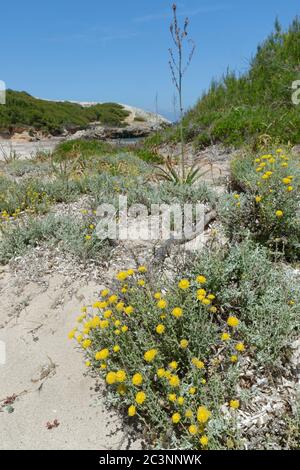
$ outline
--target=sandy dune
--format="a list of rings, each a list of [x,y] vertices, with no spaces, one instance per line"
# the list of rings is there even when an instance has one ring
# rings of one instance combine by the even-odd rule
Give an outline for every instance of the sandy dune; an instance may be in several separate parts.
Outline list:
[[[6,267],[0,269],[0,339],[6,343],[7,360],[5,365],[0,365],[0,449],[111,449],[126,448],[130,443],[119,417],[108,410],[104,403],[99,402],[99,390],[95,393],[95,388],[103,388],[103,383],[83,374],[86,372],[82,353],[74,351],[75,344],[67,339],[68,331],[73,327],[75,318],[82,305],[91,303],[99,288],[93,281],[87,285],[79,281],[69,282],[65,277],[56,274],[44,277],[43,283],[23,282]],[[52,423],[56,418],[60,425],[49,431],[46,426],[47,421]],[[9,406],[5,406],[3,400],[17,394],[16,400]]]

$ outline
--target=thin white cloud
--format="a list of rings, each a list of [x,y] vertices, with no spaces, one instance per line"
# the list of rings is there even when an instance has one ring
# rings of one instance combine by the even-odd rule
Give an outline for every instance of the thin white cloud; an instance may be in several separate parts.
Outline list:
[[[186,16],[190,17],[195,16],[201,14],[218,12],[219,11],[223,11],[231,8],[231,5],[225,5],[218,4],[214,5],[204,6],[191,10],[179,11],[178,14],[179,17]],[[152,21],[171,18],[172,14],[172,11],[165,12],[160,13],[152,14],[134,18],[133,21],[137,23],[151,22]]]

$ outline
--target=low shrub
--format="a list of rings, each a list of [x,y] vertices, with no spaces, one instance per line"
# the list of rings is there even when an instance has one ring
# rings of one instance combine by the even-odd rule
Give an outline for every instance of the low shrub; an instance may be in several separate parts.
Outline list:
[[[283,30],[280,24],[276,21],[274,30],[263,43],[258,46],[256,54],[250,61],[249,69],[244,73],[240,74],[235,72],[228,71],[218,80],[213,80],[209,88],[200,98],[197,104],[185,113],[183,124],[186,141],[193,141],[197,147],[203,147],[211,144],[219,143],[241,147],[247,142],[255,143],[261,135],[267,135],[273,138],[279,138],[281,142],[298,144],[300,139],[300,118],[299,107],[292,102],[292,83],[299,79],[300,27],[300,22],[297,16],[287,30]],[[167,142],[180,141],[178,124],[170,130],[162,131],[155,139],[151,137],[149,142],[155,146]]]
[[[7,219],[10,217],[17,217],[22,211],[26,211],[30,213],[43,213],[47,212],[50,205],[50,198],[44,188],[40,183],[39,180],[31,179],[18,183],[10,180],[4,177],[0,177],[0,219]]]
[[[101,258],[108,256],[111,251],[112,242],[104,240],[100,240],[95,233],[95,229],[96,225],[95,216],[91,211],[84,211],[84,216],[80,218],[72,216],[63,217],[50,214],[43,218],[32,217],[26,220],[21,220],[14,224],[6,224],[0,225],[0,231],[1,235],[0,244],[0,263],[4,264],[8,262],[13,258],[24,255],[28,249],[44,243],[49,246],[59,246],[61,251],[72,254],[83,262],[89,259],[97,259],[101,254]]]
[[[91,157],[99,155],[111,154],[116,152],[116,148],[113,146],[105,142],[97,140],[86,140],[76,139],[74,140],[70,140],[60,143],[56,148],[53,155],[55,159],[71,159],[79,155],[83,156],[85,158]]]
[[[300,256],[300,214],[299,210],[300,198],[299,160],[291,154],[287,155],[281,148],[256,158],[251,155],[243,156],[232,163],[232,172],[233,186],[239,189],[242,193],[232,193],[222,198],[219,208],[220,217],[231,240],[239,240],[250,233],[255,240],[268,246],[276,257],[282,256],[290,260],[297,260]]]
[[[144,425],[153,446],[168,448],[188,449],[206,448],[215,449],[242,448],[235,410],[241,406],[247,406],[249,391],[237,388],[245,354],[251,358],[252,363],[267,367],[279,365],[292,337],[299,329],[299,294],[296,290],[295,283],[288,280],[268,262],[266,251],[248,242],[228,252],[210,254],[193,261],[188,269],[171,281],[147,271],[144,266],[117,273],[118,287],[112,290],[105,289],[92,305],[83,307],[76,326],[69,334],[70,339],[74,338],[85,352],[87,365],[106,380],[109,392],[109,402],[116,406],[134,420],[138,417]]]

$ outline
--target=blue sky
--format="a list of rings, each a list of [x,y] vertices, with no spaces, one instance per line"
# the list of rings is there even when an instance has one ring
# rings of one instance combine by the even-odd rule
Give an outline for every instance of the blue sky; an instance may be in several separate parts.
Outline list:
[[[171,44],[169,29],[172,1],[166,0],[47,0],[19,0],[1,3],[1,26],[0,30],[1,48],[0,79],[5,81],[9,88],[27,91],[35,96],[51,99],[64,99],[88,101],[116,101],[154,110],[156,92],[160,111],[172,116],[173,88],[168,67],[168,48]],[[181,22],[187,14],[190,18],[190,34],[197,46],[195,57],[186,77],[185,86],[185,107],[191,106],[208,86],[212,78],[220,77],[229,67],[240,72],[245,71],[258,43],[264,39],[272,29],[276,15],[285,28],[300,11],[299,0],[181,0],[177,2]]]

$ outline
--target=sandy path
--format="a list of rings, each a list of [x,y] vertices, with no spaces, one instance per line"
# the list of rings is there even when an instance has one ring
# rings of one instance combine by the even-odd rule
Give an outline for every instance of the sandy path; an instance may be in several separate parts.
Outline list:
[[[9,155],[11,151],[15,152],[19,158],[23,159],[26,158],[30,158],[34,156],[39,152],[52,152],[58,143],[62,142],[62,138],[53,138],[51,139],[47,139],[34,142],[28,142],[24,140],[10,140],[0,139],[0,161],[5,159],[4,154]]]
[[[95,393],[96,379],[83,375],[86,371],[82,354],[74,350],[74,343],[66,338],[82,305],[91,303],[99,289],[95,282],[89,282],[87,286],[78,280],[65,287],[66,277],[59,275],[50,275],[46,279],[48,287],[31,282],[21,285],[7,267],[0,269],[0,339],[6,343],[7,356],[5,365],[0,365],[0,401],[14,394],[19,396],[12,405],[14,411],[9,414],[9,408],[3,406],[0,415],[0,449],[121,449],[130,446],[129,439],[118,416],[108,410],[99,399],[100,392]],[[48,431],[46,423],[57,419],[60,424],[57,428]],[[98,386],[103,387],[101,381]]]

